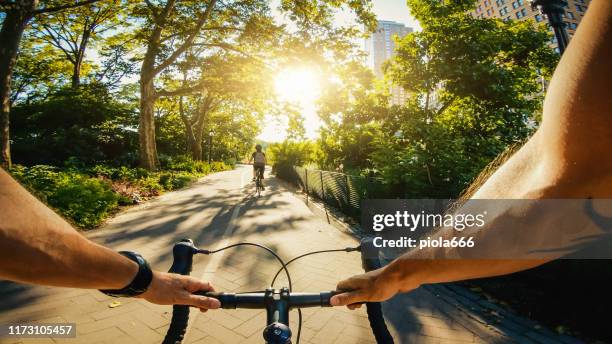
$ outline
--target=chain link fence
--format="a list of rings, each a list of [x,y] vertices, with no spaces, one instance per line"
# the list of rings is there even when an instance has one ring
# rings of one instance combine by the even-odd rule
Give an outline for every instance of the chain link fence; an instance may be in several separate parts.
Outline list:
[[[350,175],[342,173],[312,169],[297,166],[281,165],[276,165],[274,169],[277,176],[278,177],[300,188],[309,197],[316,197],[328,205],[336,208],[346,215],[360,222],[361,208],[361,200],[366,199],[389,198],[394,198],[399,197],[393,191],[391,186],[385,183],[379,178]]]

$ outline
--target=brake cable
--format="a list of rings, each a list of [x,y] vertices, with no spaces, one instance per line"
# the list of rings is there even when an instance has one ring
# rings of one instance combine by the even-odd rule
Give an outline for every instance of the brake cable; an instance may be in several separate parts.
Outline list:
[[[284,270],[287,277],[288,282],[289,286],[289,291],[292,291],[292,282],[290,274],[287,268],[287,265],[281,257],[271,249],[266,246],[260,244],[248,242],[240,242],[231,245],[214,250],[197,249],[197,252],[208,255],[239,246],[253,246],[261,248],[265,250],[276,258],[277,260],[282,266],[281,270]]]
[[[293,262],[297,260],[311,255],[323,253],[342,252],[349,252],[358,251],[361,249],[361,245],[356,247],[349,247],[342,249],[336,249],[322,250],[309,252],[298,256],[293,258],[286,263],[286,266],[290,265]],[[278,270],[273,279],[271,285],[273,287],[275,282],[279,275],[281,271],[284,271],[281,269],[279,270]]]
[[[291,259],[284,265],[285,270],[288,265],[297,260],[311,255],[323,253],[341,252],[345,252],[360,251],[362,246],[360,245],[356,247],[349,247],[342,249],[333,249],[314,251],[303,254],[298,256]],[[302,313],[300,308],[298,308],[298,329],[296,337],[296,344],[300,343],[301,330],[302,324]],[[274,284],[280,273],[283,269],[279,269],[275,275],[271,283],[271,287],[273,288]]]
[[[335,249],[314,251],[303,254],[293,258],[286,263],[284,261],[276,252],[264,245],[250,242],[240,242],[230,245],[215,250],[197,249],[197,252],[208,255],[239,246],[254,246],[265,250],[276,258],[276,260],[283,266],[277,272],[274,277],[271,284],[272,289],[281,271],[285,271],[289,287],[289,291],[292,292],[292,282],[290,273],[287,267],[288,265],[297,260],[311,255],[323,253],[342,252],[351,252],[360,250],[362,246],[353,247],[349,247],[342,249]],[[296,344],[300,343],[301,330],[302,324],[302,313],[300,308],[298,308],[298,329],[296,339]]]

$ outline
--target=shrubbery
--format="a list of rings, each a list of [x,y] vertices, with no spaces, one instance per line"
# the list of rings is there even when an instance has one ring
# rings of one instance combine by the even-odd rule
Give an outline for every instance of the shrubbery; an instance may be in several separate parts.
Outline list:
[[[287,140],[280,143],[275,143],[268,146],[267,155],[269,161],[273,166],[274,172],[280,165],[289,166],[306,166],[320,160],[321,152],[319,146],[314,142],[310,141],[296,142]]]
[[[32,191],[37,197],[55,209],[62,215],[71,220],[80,227],[85,228],[95,227],[103,221],[111,211],[117,208],[121,196],[114,192],[110,183],[100,179],[90,177],[73,170],[63,171],[51,166],[39,165],[28,168],[21,166],[16,166],[10,170],[13,176]]]
[[[78,167],[73,162],[63,169],[46,165],[37,165],[30,167],[15,165],[10,171],[13,176],[36,195],[40,199],[79,227],[85,229],[89,229],[100,225],[108,215],[122,205],[137,204],[143,200],[160,194],[165,191],[180,189],[194,182],[197,178],[213,172],[224,171],[234,167],[219,161],[210,164],[181,157],[169,163],[165,170],[158,172],[151,172],[142,168],[114,167],[103,165],[98,165],[91,167]]]

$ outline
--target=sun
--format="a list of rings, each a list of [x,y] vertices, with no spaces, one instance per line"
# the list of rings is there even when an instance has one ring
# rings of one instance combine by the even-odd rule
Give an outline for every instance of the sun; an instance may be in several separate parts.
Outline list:
[[[299,105],[303,108],[309,108],[314,107],[316,101],[320,94],[320,82],[318,74],[314,69],[307,67],[292,67],[281,70],[276,76],[275,81],[275,91],[280,100],[292,103]]]
[[[316,103],[321,93],[322,78],[316,69],[309,66],[294,66],[292,67],[283,69],[278,72],[274,79],[275,90],[278,100],[292,104],[298,107],[304,120],[304,128],[306,133],[306,137],[310,139],[317,137],[319,129],[322,123],[317,114],[317,108]],[[271,142],[282,142],[287,136],[288,118],[281,118],[279,122],[270,119],[266,120],[262,131],[258,137],[259,139]]]

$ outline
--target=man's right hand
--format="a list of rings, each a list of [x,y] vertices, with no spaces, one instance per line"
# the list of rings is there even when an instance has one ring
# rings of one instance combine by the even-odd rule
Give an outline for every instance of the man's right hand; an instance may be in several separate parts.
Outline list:
[[[377,270],[371,271],[364,274],[354,276],[339,282],[337,286],[337,290],[345,290],[346,292],[333,296],[330,301],[332,306],[340,306],[345,305],[350,309],[360,308],[362,302],[375,302],[384,301],[391,298],[400,291],[408,291],[417,288],[418,285],[407,289],[405,285],[400,289],[399,281],[387,272],[385,267]]]
[[[153,279],[147,291],[139,296],[139,297],[156,304],[167,305],[172,305],[176,304],[193,306],[198,308],[203,312],[209,309],[216,309],[220,307],[220,302],[216,299],[193,294],[198,291],[214,291],[213,286],[208,282],[203,282],[193,277],[161,272],[153,272]]]

